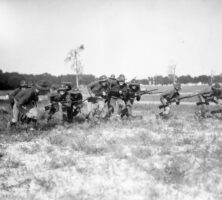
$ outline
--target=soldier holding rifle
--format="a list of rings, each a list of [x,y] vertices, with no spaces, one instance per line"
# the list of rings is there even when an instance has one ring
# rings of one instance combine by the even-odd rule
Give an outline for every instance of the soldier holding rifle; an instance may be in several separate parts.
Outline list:
[[[202,91],[204,92],[199,93],[198,98],[199,102],[197,102],[197,106],[201,106],[201,107],[200,111],[196,112],[196,114],[197,116],[205,118],[206,117],[211,117],[212,115],[213,114],[218,112],[214,111],[210,112],[207,106],[208,106],[210,102],[212,102],[216,104],[218,104],[218,100],[222,97],[222,88],[220,84],[218,83],[214,83],[216,84],[213,84],[210,90]]]
[[[48,92],[49,88],[48,83],[43,81],[35,85],[34,87],[25,89],[26,90],[22,90],[15,96],[14,101],[15,102],[13,106],[13,117],[11,121],[11,122],[8,123],[8,128],[15,125],[19,122],[25,122],[30,123],[28,122],[32,121],[36,122],[37,118],[37,111],[35,108],[35,107],[37,103],[40,92]]]
[[[163,111],[158,114],[163,117],[167,117],[169,115],[170,111],[170,107],[169,107],[172,102],[176,102],[177,106],[180,102],[179,101],[180,94],[179,92],[181,89],[181,85],[180,83],[176,83],[173,85],[173,89],[169,91],[163,93],[160,97],[161,105],[160,104],[159,109],[162,109],[163,107]]]
[[[110,116],[114,111],[114,109],[116,106],[117,104],[117,114],[122,118],[125,116],[129,116],[128,109],[126,105],[126,104],[128,97],[127,98],[128,92],[128,87],[124,80],[126,80],[124,75],[122,74],[117,78],[117,82],[116,85],[113,85],[108,94],[108,107],[109,111],[108,115]]]
[[[21,80],[20,83],[19,87],[14,90],[9,96],[9,101],[10,103],[12,109],[14,104],[14,99],[15,97],[19,92],[28,88],[28,85],[26,81],[25,80]]]
[[[107,101],[107,97],[109,88],[109,85],[107,77],[104,75],[102,75],[99,79],[99,80],[93,82],[88,85],[87,88],[90,95],[90,98],[88,98],[88,114],[87,118],[93,118],[94,116],[99,117],[104,117],[108,114],[107,113],[105,110],[106,105]]]

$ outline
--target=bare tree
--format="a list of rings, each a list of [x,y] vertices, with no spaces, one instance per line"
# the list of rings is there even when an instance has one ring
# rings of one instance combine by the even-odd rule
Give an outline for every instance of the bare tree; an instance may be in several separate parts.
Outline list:
[[[168,76],[170,80],[172,80],[173,83],[177,82],[176,81],[176,74],[175,76],[176,72],[176,65],[174,61],[173,62],[172,60],[168,66]]]
[[[71,68],[73,69],[76,74],[76,87],[79,88],[79,75],[83,72],[83,68],[81,60],[79,58],[79,52],[83,50],[84,50],[84,45],[81,45],[75,49],[71,49],[68,53],[66,58],[65,59],[65,63],[66,63],[70,62],[71,64]]]

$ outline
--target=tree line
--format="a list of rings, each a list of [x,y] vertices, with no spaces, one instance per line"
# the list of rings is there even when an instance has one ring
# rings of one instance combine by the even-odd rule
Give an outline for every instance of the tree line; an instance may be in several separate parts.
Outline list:
[[[222,83],[222,74],[218,75],[212,76],[205,75],[202,75],[193,77],[189,75],[185,75],[179,76],[176,77],[176,80],[182,84],[186,84],[191,83],[196,84],[200,83],[205,84],[209,84],[217,82]],[[159,76],[149,77],[147,79],[143,79],[139,81],[143,84],[151,84],[155,85],[158,84],[163,85],[172,84],[173,77],[172,76],[172,75],[165,76],[157,75]]]
[[[37,83],[38,81],[45,80],[51,84],[61,85],[61,82],[71,82],[74,87],[76,86],[76,75],[64,75],[56,76],[46,73],[37,75],[29,74],[20,74],[16,72],[6,72],[4,73],[1,69],[0,72],[0,90],[11,90],[16,88],[19,87],[20,82],[21,80],[25,80],[29,83]],[[79,77],[79,81],[80,85],[86,85],[95,80],[97,78],[93,75],[89,74],[84,74]]]
[[[64,75],[56,76],[46,73],[37,75],[29,74],[20,74],[16,72],[4,72],[0,69],[0,90],[11,90],[17,88],[19,85],[21,80],[26,80],[27,82],[31,82],[35,83],[41,80],[46,80],[51,84],[55,84],[60,85],[62,81],[63,82],[71,82],[74,87],[76,86],[76,75]],[[180,83],[184,84],[191,83],[196,83],[209,84],[212,82],[210,81],[222,83],[222,74],[213,77],[213,81],[211,76],[203,75],[192,77],[189,75],[176,77],[176,78]],[[163,85],[172,84],[172,78],[170,75],[166,76],[157,75],[159,76],[149,77],[146,79],[139,79],[138,82],[146,85],[151,84],[155,85],[158,84]],[[80,75],[79,80],[80,85],[86,85],[95,80],[96,80],[96,76],[89,74],[82,74],[84,75]]]

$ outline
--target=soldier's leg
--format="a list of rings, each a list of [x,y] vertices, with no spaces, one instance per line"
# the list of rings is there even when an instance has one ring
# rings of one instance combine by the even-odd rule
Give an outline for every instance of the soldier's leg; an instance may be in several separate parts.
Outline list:
[[[132,117],[132,112],[133,100],[128,100],[126,103],[127,112],[127,116],[130,117]]]
[[[125,116],[126,114],[127,116],[127,112],[126,101],[125,103],[122,99],[118,99],[117,103],[118,107],[118,114],[119,114],[121,118]]]
[[[16,124],[18,122],[19,116],[19,109],[17,105],[17,102],[15,102],[13,106],[13,114],[12,121],[11,119],[12,124]]]
[[[161,103],[164,107],[167,106],[167,100],[165,98],[161,97],[160,100]]]
[[[51,120],[53,115],[57,112],[59,111],[59,104],[53,104],[50,108],[48,115],[47,121],[50,121]]]
[[[116,103],[117,105],[117,114],[120,115],[121,115],[124,108],[125,108],[125,104],[122,99],[117,99]]]
[[[67,109],[65,105],[62,105],[62,120],[63,122],[68,121],[67,113]]]
[[[94,117],[96,115],[98,108],[98,102],[94,103],[92,102],[88,102],[87,106],[88,112],[87,118],[89,118],[89,119]]]
[[[73,118],[73,112],[72,108],[74,107],[70,106],[72,107],[67,107],[67,120],[68,122],[72,122]]]
[[[164,106],[163,111],[159,113],[159,115],[164,116],[169,115],[170,111],[170,108],[167,104],[167,100],[165,98],[161,97],[160,100],[161,104]]]
[[[201,105],[200,104],[200,109],[201,117],[206,117],[206,113],[209,111],[206,104],[203,104],[205,103],[205,100],[202,95],[199,95],[198,98],[199,102],[204,103]]]
[[[118,101],[114,98],[110,98],[112,99],[109,99],[108,104],[108,111],[107,116],[109,117],[114,113],[116,105],[116,101]]]
[[[164,108],[163,115],[169,115],[170,111],[170,107],[168,106],[167,106]]]

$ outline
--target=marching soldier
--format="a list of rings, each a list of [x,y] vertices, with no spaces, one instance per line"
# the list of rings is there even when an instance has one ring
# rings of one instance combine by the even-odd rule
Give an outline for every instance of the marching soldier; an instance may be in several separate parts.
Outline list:
[[[36,123],[37,118],[37,114],[38,114],[36,109],[34,109],[38,100],[38,96],[41,90],[45,92],[49,90],[48,84],[46,82],[42,82],[40,83],[35,85],[35,87],[22,90],[16,95],[14,99],[13,112],[13,117],[11,121],[11,122],[8,123],[8,127],[10,127],[16,125],[19,121],[21,122],[25,122],[29,123],[31,121],[35,121]]]
[[[180,83],[176,83],[173,85],[173,89],[169,91],[165,92],[160,96],[160,100],[163,108],[164,109],[161,113],[160,111],[160,116],[165,117],[169,116],[170,110],[169,104],[170,106],[171,102],[176,102],[177,106],[180,103],[178,99],[180,97],[180,93],[179,92],[181,89],[181,85]]]
[[[88,100],[88,117],[90,118],[96,115],[97,114],[101,117],[105,117],[107,113],[104,113],[107,100],[107,94],[109,90],[109,85],[107,77],[104,75],[100,77],[99,80],[93,82],[88,85],[87,88],[89,93],[92,98]]]
[[[11,107],[12,109],[14,104],[14,99],[15,97],[19,92],[28,88],[28,85],[26,81],[25,80],[21,80],[20,85],[20,86],[13,91],[9,96],[9,100]]]

